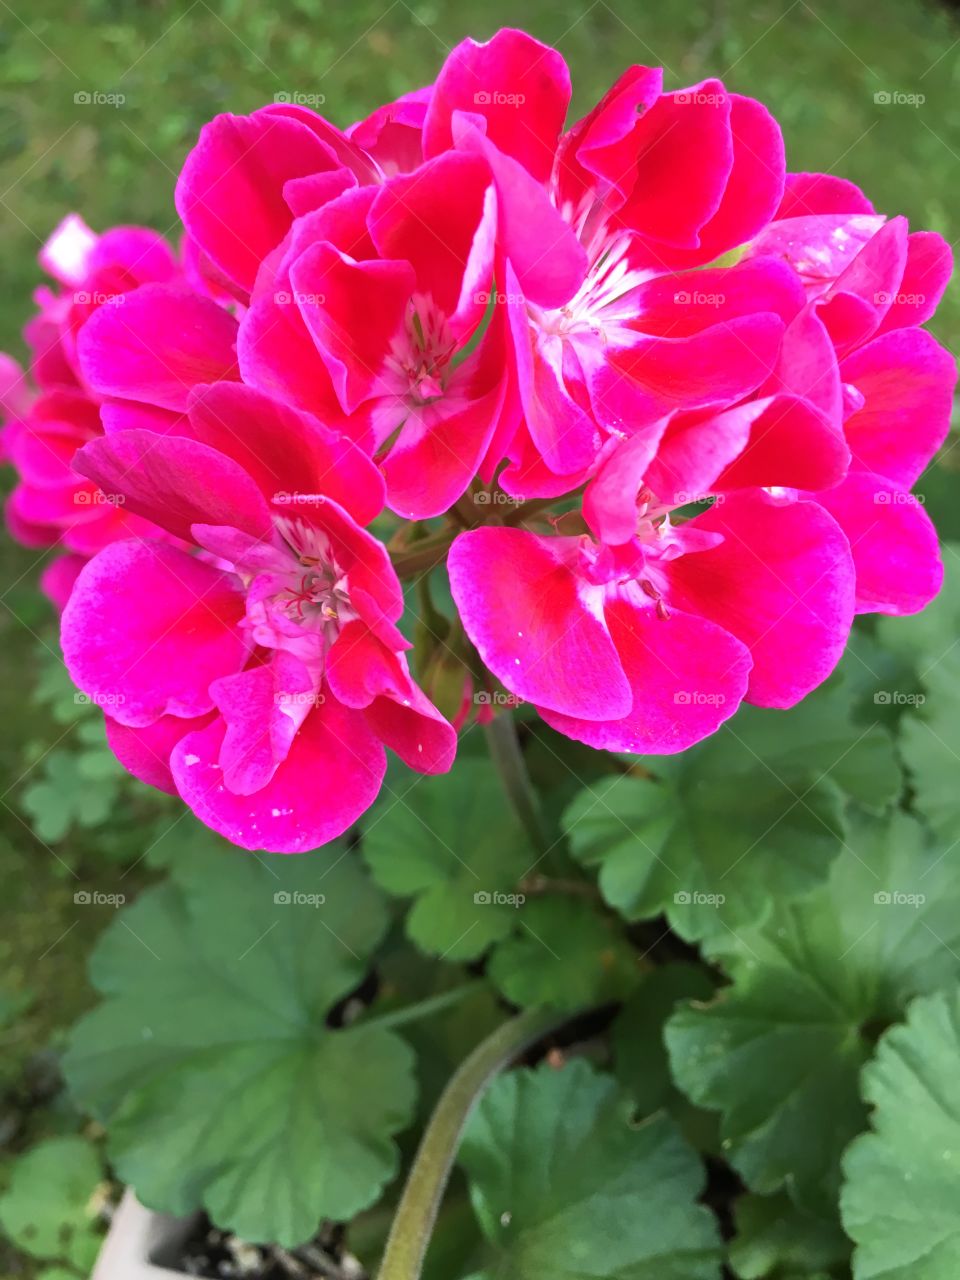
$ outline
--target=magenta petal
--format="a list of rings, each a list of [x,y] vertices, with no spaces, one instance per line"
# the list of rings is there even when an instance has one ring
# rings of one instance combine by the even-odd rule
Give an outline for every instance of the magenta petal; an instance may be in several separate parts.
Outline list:
[[[233,459],[257,484],[267,501],[284,506],[294,515],[297,509],[324,495],[340,503],[360,524],[369,524],[381,511],[384,500],[384,481],[374,463],[353,444],[325,428],[319,420],[240,383],[221,383],[195,391],[189,419],[199,440]]]
[[[828,676],[844,651],[854,613],[855,572],[847,539],[832,517],[814,502],[778,503],[760,491],[733,493],[692,522],[698,530],[721,532],[725,541],[712,549],[679,558],[665,566],[669,575],[668,604],[715,621],[747,645],[754,662],[747,699],[760,705],[783,707],[794,705]]]
[[[210,715],[188,719],[170,715],[163,716],[151,724],[141,727],[133,727],[122,724],[108,715],[104,718],[108,744],[124,768],[141,782],[173,795],[178,794],[170,768],[170,755],[175,745],[188,733],[204,727],[210,721]]]
[[[782,198],[785,178],[785,158],[783,138],[777,121],[762,104],[752,99],[731,94],[730,124],[733,146],[733,163],[718,210],[699,231],[699,246],[690,256],[690,266],[695,262],[709,263],[724,253],[750,241],[772,218]],[[669,255],[677,266],[686,256],[683,252]]]
[[[231,279],[247,291],[252,290],[261,260],[282,240],[293,219],[282,194],[285,182],[338,167],[331,151],[306,125],[278,114],[260,111],[249,116],[219,115],[203,127],[197,144],[187,157],[176,188],[176,207],[187,229],[212,262]]]
[[[331,696],[309,712],[287,755],[265,787],[252,795],[235,795],[227,788],[219,762],[225,731],[223,719],[214,720],[207,728],[187,735],[175,747],[170,765],[181,797],[202,822],[242,848],[282,853],[308,852],[344,833],[374,801],[381,787],[386,765],[384,749],[369,728],[363,712],[345,708]]]
[[[749,438],[744,448],[716,480],[717,489],[757,487],[782,487],[812,490],[825,489],[840,482],[846,474],[850,461],[850,452],[843,434],[805,399],[785,394],[754,401],[730,411],[725,417],[749,414],[751,418]]]
[[[578,554],[578,539],[540,537],[527,531],[488,527],[460,534],[450,550],[448,564],[452,593],[467,632],[487,666],[512,691],[528,701],[569,714],[597,720],[624,716],[633,701],[613,644],[605,628],[580,597],[580,580],[569,560]]]
[[[864,406],[847,419],[844,428],[857,468],[873,472],[906,489],[911,487],[947,435],[957,372],[955,358],[923,329],[895,329],[878,337],[843,360],[840,371],[844,383],[851,383],[864,398]]]
[[[496,226],[496,205],[489,168],[478,155],[448,152],[423,165],[416,173],[395,178],[381,188],[369,212],[370,233],[381,258],[407,260],[415,270],[417,291],[430,296],[441,312],[450,319],[454,338],[472,332],[484,315],[491,284]]]
[[[805,172],[787,175],[783,198],[776,215],[776,220],[820,214],[873,214],[874,210],[871,203],[855,184],[845,179],[828,174]]]
[[[751,665],[750,653],[746,646],[717,624],[673,609],[662,619],[653,605],[637,607],[621,599],[608,604],[604,614],[633,694],[633,707],[624,718],[596,723],[572,718],[538,707],[545,721],[558,731],[598,749],[638,753],[669,754],[681,751],[713,732],[736,711],[746,691]]]
[[[59,556],[46,565],[40,576],[40,586],[44,593],[57,609],[62,611],[68,600],[78,577],[86,562],[83,556],[71,553]]]
[[[460,150],[481,154],[489,165],[496,185],[498,244],[509,260],[527,300],[543,307],[558,307],[570,299],[583,281],[587,268],[587,256],[574,231],[554,206],[546,189],[517,161],[501,152],[481,133],[472,119],[466,116],[455,121],[456,144]]]
[[[368,397],[382,393],[382,381],[393,341],[402,329],[416,281],[411,267],[407,262],[377,260],[356,262],[327,243],[312,244],[291,266],[290,277],[302,316],[326,364],[342,408],[350,414]]]
[[[631,170],[637,177],[633,190],[617,214],[619,221],[649,239],[679,249],[698,249],[700,229],[718,212],[734,163],[734,147],[731,126],[731,98],[720,81],[711,78],[682,91],[662,95],[654,106],[640,116],[630,141],[633,152]]]
[[[405,656],[388,651],[362,622],[356,621],[345,626],[328,654],[326,675],[332,693],[347,706],[366,709],[368,723],[378,737],[410,767],[422,773],[445,773],[453,764],[457,743],[457,732],[441,715],[410,676]]]
[[[940,236],[933,232],[920,231],[908,236],[906,264],[892,303],[878,331],[882,333],[890,329],[921,325],[933,315],[950,280],[953,268],[953,254],[951,246]]]
[[[482,461],[497,421],[503,395],[499,386],[476,399],[439,405],[428,426],[408,419],[398,439],[381,465],[387,487],[389,506],[407,519],[423,519],[443,515],[468,488]]]
[[[118,432],[90,442],[75,455],[74,469],[94,480],[106,494],[119,497],[125,509],[142,516],[189,542],[193,523],[232,525],[256,536],[270,537],[272,526],[268,505],[254,481],[233,459],[196,440],[178,436],[164,436],[148,431],[137,429]]]
[[[244,615],[244,602],[236,579],[179,550],[161,544],[129,540],[114,543],[102,550],[81,572],[63,614],[61,637],[65,661],[74,683],[122,724],[143,728],[167,713],[184,717],[200,716],[213,708],[208,688],[213,680],[241,667],[248,647],[239,625]]]
[[[591,389],[596,412],[613,428],[650,422],[676,409],[718,407],[748,394],[771,376],[777,361],[784,324],[777,315],[762,313],[715,325],[685,338],[675,339],[638,335],[630,347],[613,352],[596,374]]]
[[[149,284],[125,295],[123,305],[100,307],[81,328],[76,344],[85,380],[99,395],[135,400],[180,412],[185,411],[191,388],[197,384],[237,378],[236,352],[237,322],[227,311],[208,299],[176,286]]]
[[[857,613],[876,612],[901,615],[919,612],[936,596],[942,584],[943,570],[936,531],[919,498],[879,477],[865,472],[853,472],[839,486],[815,495],[816,501],[831,513],[849,540],[857,577]]]
[[[270,782],[280,764],[287,756],[296,733],[316,701],[314,682],[304,665],[290,653],[277,652],[270,663],[225,676],[213,682],[210,692],[226,726],[219,759],[225,785],[234,795],[250,795],[259,791]]]
[[[667,426],[665,419],[623,441],[613,450],[600,467],[595,478],[587,487],[583,500],[583,516],[599,540],[610,545],[623,545],[637,534],[637,497]],[[659,490],[653,490],[661,500],[671,500]]]
[[[423,129],[424,155],[429,158],[448,150],[453,144],[452,113],[464,111],[483,118],[486,135],[495,147],[521,164],[537,182],[545,183],[550,175],[571,92],[569,71],[560,53],[520,30],[502,29],[486,44],[466,39],[449,54],[435,82]]]
[[[285,400],[312,413],[328,423],[342,414],[328,371],[312,339],[298,307],[293,304],[291,295],[265,294],[253,303],[242,320],[237,344],[239,363],[244,381],[278,399]]]

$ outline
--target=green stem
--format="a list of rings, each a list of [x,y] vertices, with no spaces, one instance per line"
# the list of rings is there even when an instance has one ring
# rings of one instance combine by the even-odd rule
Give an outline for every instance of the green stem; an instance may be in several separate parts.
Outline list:
[[[511,711],[498,712],[485,727],[488,747],[493,762],[509,799],[537,854],[543,857],[550,849],[541,821],[539,807],[517,736],[516,723]]]
[[[393,1028],[426,1018],[443,1011],[482,989],[485,985],[481,980],[464,983],[453,989],[404,1007],[364,1019],[361,1025],[365,1028],[376,1026],[380,1028]]]
[[[395,1214],[377,1280],[419,1280],[426,1251],[463,1130],[472,1110],[492,1077],[567,1017],[541,1010],[532,1010],[502,1024],[465,1059],[444,1090],[426,1129]]]

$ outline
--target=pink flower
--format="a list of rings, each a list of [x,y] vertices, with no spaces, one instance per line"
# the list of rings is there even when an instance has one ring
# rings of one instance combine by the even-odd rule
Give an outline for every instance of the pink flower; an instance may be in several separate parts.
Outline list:
[[[464,626],[487,666],[514,694],[533,703],[551,726],[579,741],[608,750],[653,753],[678,752],[715,730],[744,700],[781,708],[795,704],[830,673],[842,653],[853,618],[855,578],[848,542],[832,517],[813,501],[781,500],[762,489],[748,488],[727,493],[703,514],[677,525],[670,518],[675,502],[661,502],[636,480],[656,444],[641,451],[638,436],[609,458],[585,496],[584,511],[591,533],[547,538],[526,530],[486,528],[460,534],[448,557],[451,586]]]
[[[106,497],[85,477],[72,470],[75,451],[103,433],[99,397],[86,378],[78,352],[81,333],[97,315],[118,317],[141,284],[158,281],[163,289],[180,279],[180,268],[167,243],[151,229],[120,226],[97,236],[77,214],[66,215],[40,251],[39,262],[59,286],[37,290],[38,313],[27,325],[25,335],[31,350],[30,371],[36,392],[14,361],[4,356],[2,402],[7,422],[4,432],[4,457],[19,475],[5,511],[12,536],[31,548],[62,546],[70,554],[49,564],[42,577],[43,588],[59,608],[64,604],[83,560],[114,540],[159,531]]]
[[[738,286],[729,272],[677,274],[710,263],[756,234],[776,211],[784,183],[783,145],[777,125],[759,103],[728,93],[718,80],[664,95],[660,70],[634,66],[587,117],[561,133],[570,93],[569,75],[560,55],[521,32],[504,30],[483,46],[467,40],[451,54],[439,75],[423,129],[427,156],[450,146],[484,155],[495,177],[498,203],[498,242],[506,259],[504,278],[525,425],[509,448],[513,464],[500,480],[509,492],[524,496],[557,494],[583,483],[606,443],[679,408],[701,408],[743,397],[767,379],[776,355],[787,299],[773,263]]]
[[[478,156],[448,153],[380,184],[350,190],[294,222],[275,273],[263,272],[239,332],[240,367],[245,380],[313,411],[377,454],[387,485],[388,505],[408,519],[441,515],[463,494],[493,447],[502,420],[513,430],[506,375],[504,310],[495,306],[493,320],[470,351],[492,298],[496,203],[488,167]]]
[[[192,438],[134,429],[115,432],[84,447],[76,464],[109,494],[123,494],[127,507],[198,549],[200,555],[152,541],[120,541],[103,550],[82,572],[63,616],[63,652],[74,681],[107,711],[110,745],[134,776],[180,795],[200,819],[242,847],[292,853],[311,849],[343,832],[375,800],[385,772],[385,745],[422,773],[448,770],[455,752],[456,734],[411,680],[396,624],[403,608],[400,588],[384,547],[362,528],[382,507],[383,487],[375,467],[357,448],[301,413],[237,383],[195,389],[188,407]]]

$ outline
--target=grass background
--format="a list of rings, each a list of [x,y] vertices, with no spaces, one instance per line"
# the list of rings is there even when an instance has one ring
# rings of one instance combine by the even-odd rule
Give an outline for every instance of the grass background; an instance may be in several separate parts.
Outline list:
[[[935,228],[953,242],[960,233],[960,85],[960,23],[957,12],[928,0],[684,0],[673,3],[469,0],[450,3],[372,0],[175,0],[171,3],[110,0],[0,0],[0,299],[0,347],[22,353],[19,336],[39,274],[35,259],[40,244],[65,211],[77,208],[96,229],[118,222],[142,222],[175,234],[172,192],[176,174],[202,123],[220,110],[248,111],[284,91],[325,95],[325,113],[342,125],[434,75],[449,48],[467,34],[484,39],[502,24],[520,24],[561,49],[572,67],[577,113],[587,109],[625,66],[633,62],[661,62],[672,87],[716,73],[732,88],[764,99],[783,124],[790,167],[833,171],[861,183],[882,211],[908,213],[914,225]],[[31,835],[19,804],[25,773],[66,730],[36,710],[29,697],[41,644],[55,645],[54,621],[35,591],[37,557],[5,540],[0,545],[0,853],[0,989],[35,991],[31,1014],[2,1046],[14,1064],[25,1064],[86,1002],[83,960],[107,916],[73,908],[75,881],[60,859],[90,878],[91,850],[80,847],[50,849]],[[933,328],[954,351],[960,338],[960,298],[954,285]],[[876,104],[877,92],[924,95],[920,106]],[[120,107],[77,104],[76,94],[123,94]],[[14,1073],[0,1077],[0,1099]]]

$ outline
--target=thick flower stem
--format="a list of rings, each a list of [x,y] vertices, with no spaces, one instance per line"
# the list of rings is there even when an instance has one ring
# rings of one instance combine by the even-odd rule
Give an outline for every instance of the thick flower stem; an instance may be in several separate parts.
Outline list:
[[[502,1024],[465,1059],[446,1087],[427,1126],[394,1217],[377,1280],[419,1280],[432,1231],[464,1127],[475,1105],[492,1077],[566,1018],[554,1012],[532,1010]]]
[[[491,757],[511,804],[528,835],[537,854],[542,857],[549,852],[549,844],[541,820],[539,807],[520,746],[514,717],[511,712],[505,711],[497,714],[485,727],[488,747]]]

